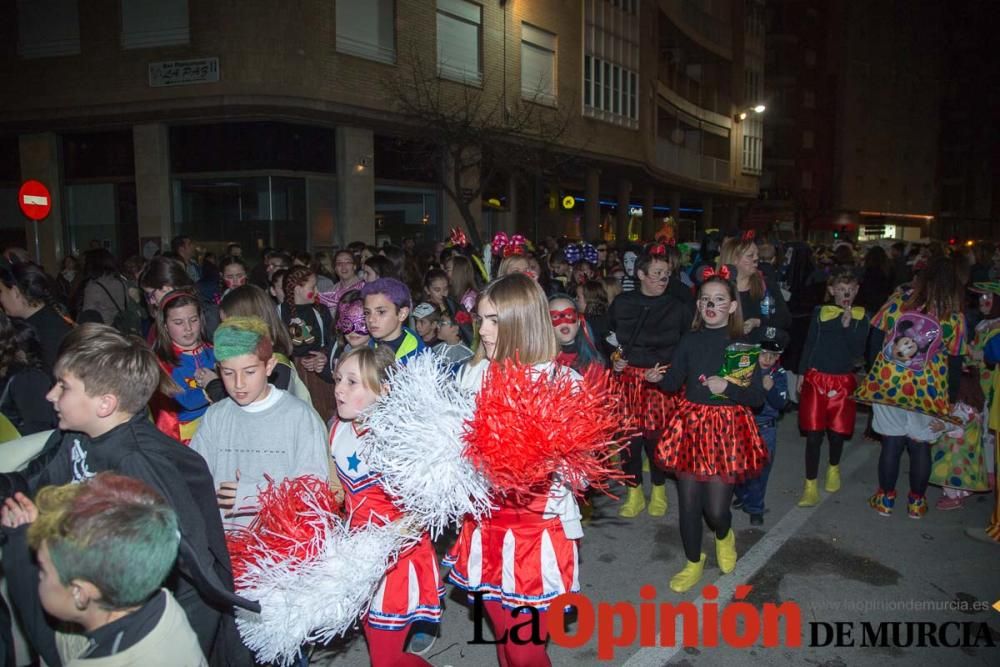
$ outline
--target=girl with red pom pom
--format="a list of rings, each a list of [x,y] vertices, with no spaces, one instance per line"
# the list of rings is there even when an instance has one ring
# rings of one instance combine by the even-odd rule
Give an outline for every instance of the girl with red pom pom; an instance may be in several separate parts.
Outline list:
[[[387,388],[388,369],[396,363],[391,347],[383,346],[378,348],[363,347],[351,350],[338,363],[335,375],[335,392],[337,415],[330,433],[330,442],[337,473],[345,493],[345,512],[350,518],[352,527],[363,527],[370,521],[381,524],[406,518],[379,484],[379,475],[370,470],[361,455],[361,440],[364,430],[359,418]],[[402,553],[386,573],[373,598],[363,624],[372,667],[425,666],[430,664],[416,654],[403,652],[410,625],[419,622],[439,624],[441,613],[440,600],[444,593],[437,566],[437,557],[426,531],[418,543]]]
[[[514,500],[513,493],[500,498],[498,508],[479,522],[467,518],[457,541],[444,561],[452,567],[448,580],[469,592],[481,593],[495,636],[508,636],[507,642],[496,645],[500,665],[550,666],[543,637],[543,643],[516,643],[509,638],[512,627],[520,623],[514,610],[525,605],[537,609],[541,617],[538,625],[545,634],[545,615],[551,600],[563,593],[579,591],[578,544],[582,531],[579,509],[572,494],[553,492],[543,492],[527,501]],[[558,347],[544,291],[535,281],[523,274],[513,273],[496,279],[484,289],[477,303],[480,344],[474,357],[459,372],[457,380],[462,387],[479,393],[490,366],[510,361],[532,366],[541,373],[573,373],[568,369],[554,365]]]
[[[700,581],[706,558],[702,550],[702,514],[716,535],[716,559],[723,574],[735,569],[737,559],[730,509],[735,484],[760,474],[768,460],[768,451],[760,436],[750,408],[761,406],[765,399],[760,366],[756,364],[747,387],[719,375],[729,345],[744,336],[739,297],[734,283],[729,280],[729,270],[725,266],[717,272],[706,267],[696,303],[697,311],[691,331],[683,337],[675,351],[669,370],[656,367],[645,376],[669,393],[685,388],[676,413],[669,419],[655,456],[664,469],[672,470],[677,474],[680,531],[687,562],[683,570],[670,580],[670,588],[676,592],[687,591]]]

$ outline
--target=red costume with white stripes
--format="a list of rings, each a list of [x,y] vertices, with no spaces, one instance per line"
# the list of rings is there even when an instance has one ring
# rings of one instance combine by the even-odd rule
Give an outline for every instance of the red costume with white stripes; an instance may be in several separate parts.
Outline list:
[[[444,592],[437,565],[437,558],[428,534],[424,532],[418,544],[401,553],[395,564],[387,571],[372,600],[365,623],[379,630],[406,630],[413,621],[440,622],[441,611],[440,600]],[[330,436],[331,451],[336,463],[338,477],[345,491],[345,510],[349,514],[352,527],[361,527],[371,520],[380,525],[400,519],[403,515],[383,489],[379,481],[379,474],[371,472],[359,453],[361,437],[353,423],[335,421]]]

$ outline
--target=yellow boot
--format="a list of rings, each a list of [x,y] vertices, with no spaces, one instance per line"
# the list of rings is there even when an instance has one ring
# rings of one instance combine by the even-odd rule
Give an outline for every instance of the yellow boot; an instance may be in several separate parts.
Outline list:
[[[721,571],[725,574],[732,572],[736,568],[737,556],[735,545],[735,536],[731,528],[726,537],[720,540],[716,537],[716,550],[717,562]]]
[[[619,516],[625,518],[634,518],[640,514],[646,506],[645,498],[641,487],[628,487],[626,501],[619,512]]]
[[[819,503],[820,499],[818,491],[818,482],[814,479],[812,480],[806,479],[803,495],[796,505],[800,507],[811,507],[815,506]]]
[[[668,501],[665,489],[665,484],[651,486],[651,495],[648,507],[648,515],[656,517],[661,517],[665,515],[668,509]]]
[[[841,484],[839,465],[830,465],[827,469],[825,483],[825,489],[827,492],[834,493],[840,490]]]
[[[702,575],[706,558],[705,554],[701,552],[699,562],[696,563],[688,561],[680,572],[670,579],[669,586],[674,592],[680,593],[688,591],[697,584]]]

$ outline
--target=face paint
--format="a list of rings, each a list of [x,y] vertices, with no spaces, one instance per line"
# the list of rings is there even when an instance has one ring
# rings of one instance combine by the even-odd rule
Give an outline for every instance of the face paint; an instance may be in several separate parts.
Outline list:
[[[559,311],[551,310],[549,312],[552,322],[553,327],[557,327],[563,324],[575,324],[578,320],[578,314],[575,308],[570,307]]]
[[[625,251],[623,258],[623,262],[626,274],[629,276],[634,276],[634,268],[637,257],[636,253],[632,251]]]

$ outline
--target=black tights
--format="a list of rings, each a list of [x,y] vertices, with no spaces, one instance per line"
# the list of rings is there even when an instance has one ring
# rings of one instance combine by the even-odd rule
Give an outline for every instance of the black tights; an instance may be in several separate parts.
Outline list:
[[[725,538],[731,527],[731,516],[730,505],[733,495],[734,485],[716,481],[708,481],[704,482],[679,476],[677,481],[680,531],[685,555],[690,562],[699,562],[701,557],[702,535],[702,518],[703,514],[709,526],[715,533],[717,539]]]
[[[887,492],[895,490],[903,452],[907,450],[909,457],[909,475],[910,493],[920,496],[925,495],[929,480],[931,467],[930,444],[923,442],[915,441],[905,436],[882,436],[882,445],[878,470],[879,485],[882,490]]]
[[[659,439],[659,432],[655,432],[653,438],[638,437],[632,438],[629,442],[627,451],[623,453],[623,461],[622,468],[624,473],[627,477],[623,480],[628,486],[641,486],[643,478],[642,469],[642,456],[644,450],[650,463],[650,478],[653,485],[663,485],[666,480],[666,473],[655,464],[655,452]]]
[[[845,436],[830,430],[825,431],[806,431],[806,447],[805,460],[806,480],[813,480],[817,479],[822,442],[825,434],[829,440],[829,465],[839,465],[845,441]]]

